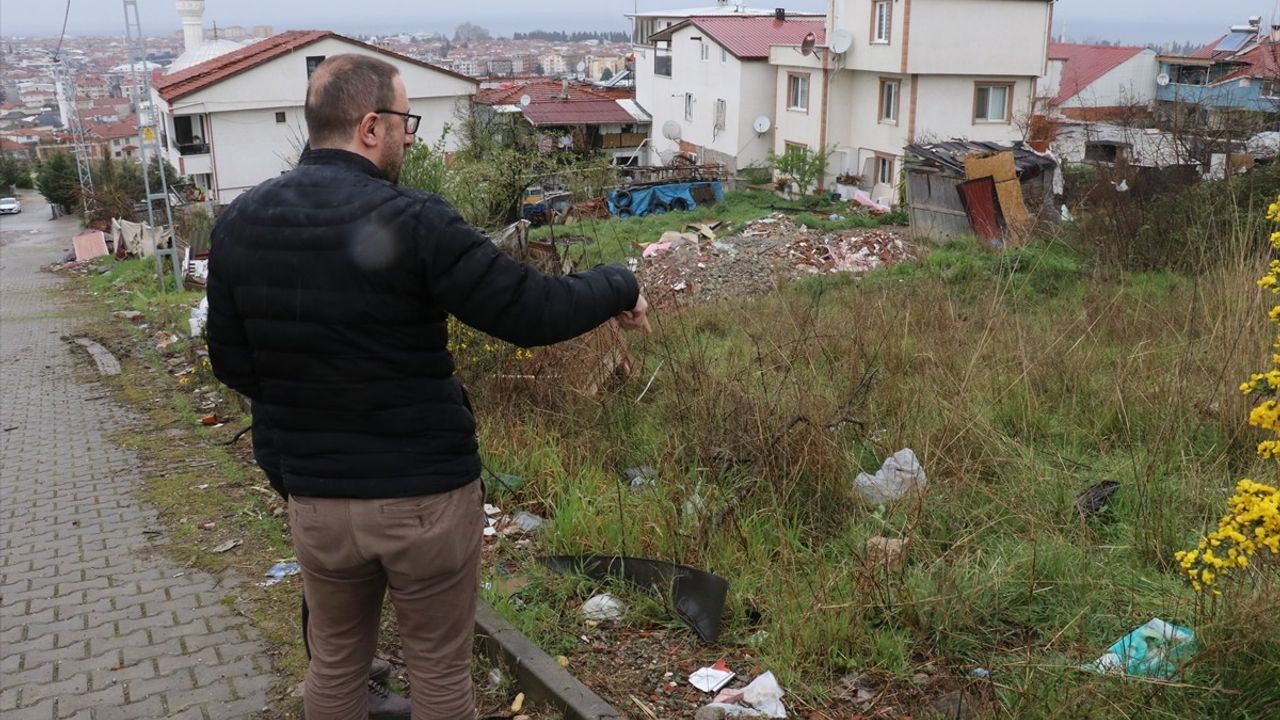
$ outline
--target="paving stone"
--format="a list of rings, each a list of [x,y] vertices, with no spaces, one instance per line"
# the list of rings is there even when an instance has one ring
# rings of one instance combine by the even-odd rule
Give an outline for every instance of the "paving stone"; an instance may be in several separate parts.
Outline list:
[[[64,720],[70,718],[181,718],[199,720],[245,717],[266,705],[272,673],[254,629],[219,600],[240,582],[233,576],[219,577],[176,566],[152,550],[164,540],[143,534],[157,526],[155,509],[139,505],[134,494],[146,482],[146,471],[137,455],[112,445],[108,433],[137,424],[139,417],[108,399],[111,390],[97,382],[89,353],[62,338],[95,336],[63,289],[66,281],[42,268],[60,254],[77,227],[75,218],[31,221],[26,213],[0,227],[0,283],[5,291],[0,313],[0,400],[7,428],[0,451],[0,636],[0,713],[4,720]],[[224,644],[232,651],[220,655],[214,647]],[[195,670],[201,673],[201,687],[195,687]]]

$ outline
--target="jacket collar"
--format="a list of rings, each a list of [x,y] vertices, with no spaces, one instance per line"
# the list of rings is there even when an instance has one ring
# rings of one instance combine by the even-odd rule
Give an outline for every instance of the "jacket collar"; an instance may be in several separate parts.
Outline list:
[[[307,148],[303,153],[299,161],[300,166],[322,165],[335,166],[344,168],[380,179],[387,180],[386,176],[375,164],[364,157],[346,150],[331,148]]]

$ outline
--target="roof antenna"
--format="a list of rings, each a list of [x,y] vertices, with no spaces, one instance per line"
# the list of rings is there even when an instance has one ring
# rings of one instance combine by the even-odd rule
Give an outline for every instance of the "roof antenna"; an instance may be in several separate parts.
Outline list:
[[[216,41],[218,40],[218,30],[216,20],[213,20],[213,40]]]

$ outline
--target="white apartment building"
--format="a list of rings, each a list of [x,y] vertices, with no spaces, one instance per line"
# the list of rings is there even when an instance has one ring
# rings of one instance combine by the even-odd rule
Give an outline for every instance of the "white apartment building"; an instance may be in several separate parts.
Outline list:
[[[688,18],[650,36],[665,53],[666,62],[650,69],[646,108],[655,118],[650,142],[658,157],[669,159],[674,152],[690,153],[705,163],[723,163],[728,170],[765,165],[773,144],[772,128],[756,128],[757,118],[766,118],[771,127],[775,109],[775,68],[769,64],[770,47],[775,43],[798,44],[809,33],[824,34],[824,22],[819,18],[778,19],[772,16],[718,16]]]
[[[905,144],[956,138],[980,141],[1013,141],[1021,139],[1035,102],[1037,79],[1045,75],[1052,14],[1052,0],[829,0],[825,35],[807,55],[799,45],[773,46],[769,60],[775,68],[775,153],[801,147],[832,152],[826,181],[840,174],[857,175],[873,197],[894,200]]]
[[[152,100],[160,114],[163,148],[180,174],[190,176],[197,185],[210,190],[215,203],[224,204],[261,182],[284,172],[294,166],[307,137],[303,112],[307,82],[314,69],[329,55],[359,53],[375,56],[397,67],[406,85],[412,112],[423,116],[417,135],[430,143],[441,137],[461,106],[467,106],[479,85],[471,78],[327,31],[290,31],[160,77],[153,88]],[[456,142],[448,137],[446,149],[456,149]]]

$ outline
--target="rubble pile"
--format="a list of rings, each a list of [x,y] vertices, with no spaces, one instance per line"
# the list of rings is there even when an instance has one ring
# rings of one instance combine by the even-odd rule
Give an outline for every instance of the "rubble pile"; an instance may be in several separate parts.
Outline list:
[[[788,215],[776,213],[748,224],[732,235],[721,236],[702,227],[690,227],[691,232],[664,234],[663,238],[645,248],[635,270],[655,304],[668,307],[718,301],[726,298],[763,294],[788,281],[814,275],[841,272],[860,274],[916,256],[916,250],[897,229],[862,229],[831,232],[811,229],[797,223]]]

